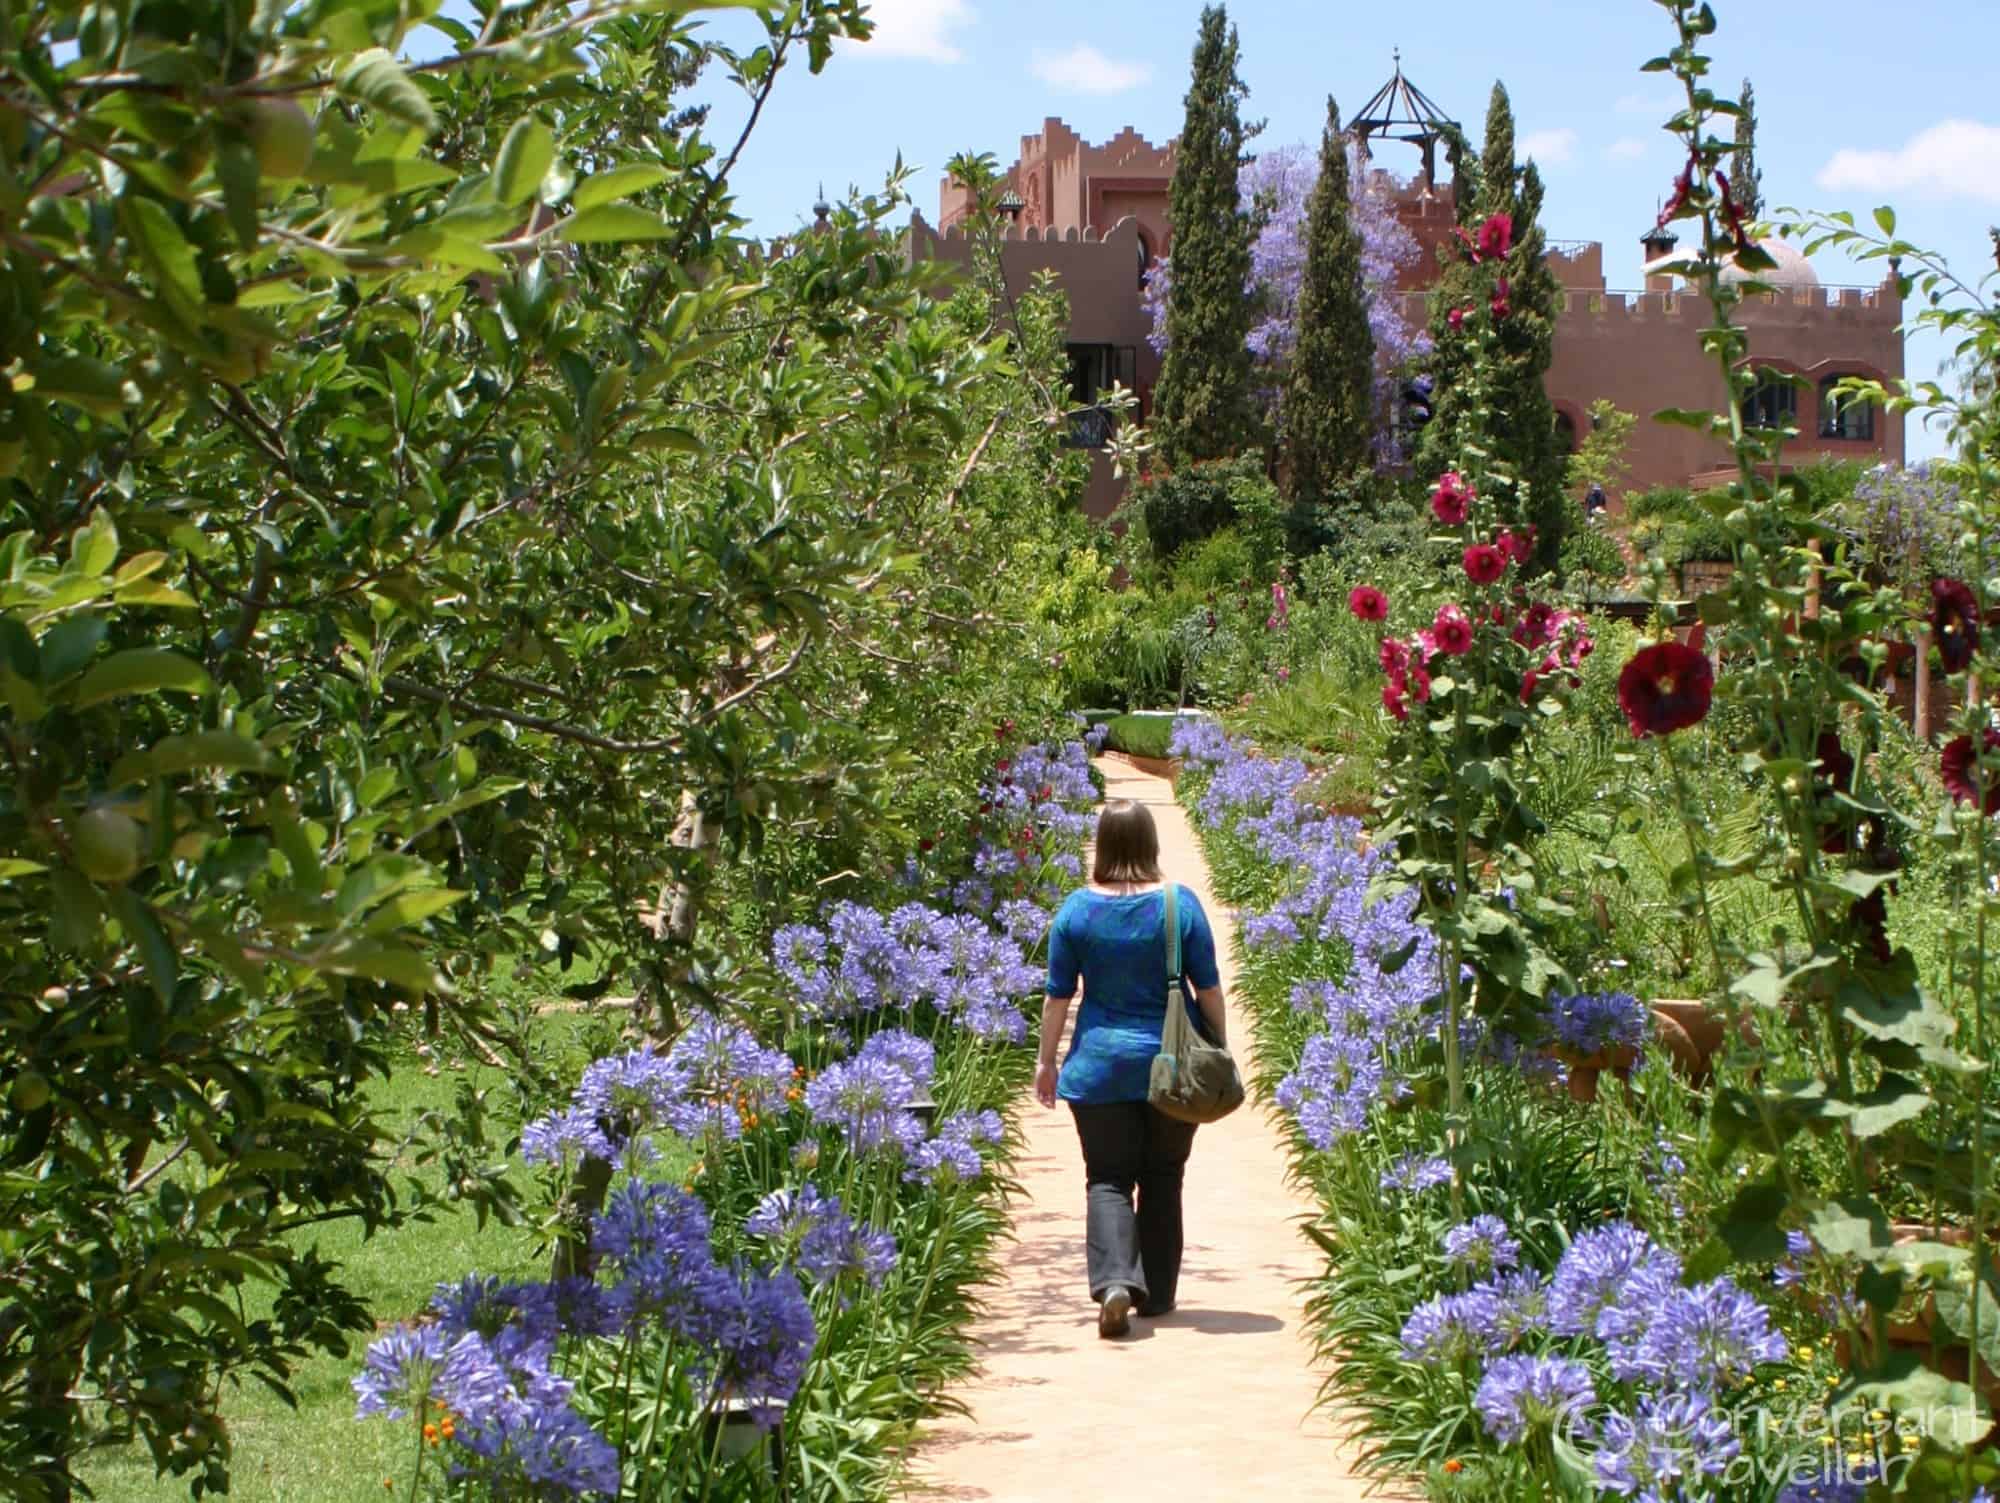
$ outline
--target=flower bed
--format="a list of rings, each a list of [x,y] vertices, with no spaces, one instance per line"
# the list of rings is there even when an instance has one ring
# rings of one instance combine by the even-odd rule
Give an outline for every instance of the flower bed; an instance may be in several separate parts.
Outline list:
[[[1552,996],[1534,1037],[1505,1036],[1470,1019],[1462,1028],[1467,1116],[1458,1187],[1447,1148],[1438,942],[1417,919],[1413,895],[1372,896],[1391,858],[1363,846],[1360,825],[1309,802],[1304,765],[1250,757],[1217,727],[1189,727],[1175,741],[1188,769],[1180,786],[1226,900],[1242,910],[1242,991],[1258,1035],[1263,1094],[1288,1117],[1296,1171],[1321,1208],[1306,1230],[1328,1259],[1309,1304],[1330,1401],[1359,1419],[1368,1467],[1388,1481],[1420,1476],[1436,1498],[1637,1497],[1750,1500],[1853,1498],[1916,1437],[1881,1409],[1822,1403],[1840,1376],[1828,1307],[1838,1283],[1802,1232],[1757,1276],[1721,1276],[1701,1251],[1706,1229],[1692,1209],[1729,1193],[1682,1160],[1700,1102],[1649,1038],[1648,1013],[1629,995]],[[1620,1049],[1638,1056],[1632,1087],[1583,1106],[1562,1089],[1571,1059],[1590,1069]]]
[[[777,1006],[697,1019],[668,1047],[605,1056],[585,1069],[569,1102],[523,1131],[521,1157],[544,1168],[558,1254],[551,1278],[509,1285],[474,1274],[440,1289],[428,1313],[378,1338],[354,1381],[359,1412],[409,1426],[414,1496],[427,1475],[453,1498],[865,1496],[886,1489],[892,1445],[969,1365],[969,1290],[992,1275],[1014,1138],[1000,1111],[1019,1096],[1028,1068],[1022,1000],[1041,986],[1035,953],[1077,860],[1095,793],[1083,744],[1029,747],[999,760],[980,794],[981,827],[1003,838],[979,844],[969,872],[907,872],[904,900],[875,907],[845,901],[772,937]]]

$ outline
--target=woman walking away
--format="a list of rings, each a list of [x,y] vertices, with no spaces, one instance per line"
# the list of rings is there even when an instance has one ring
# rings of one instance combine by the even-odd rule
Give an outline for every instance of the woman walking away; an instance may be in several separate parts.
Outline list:
[[[1165,1315],[1175,1303],[1183,1246],[1181,1184],[1196,1127],[1164,1115],[1148,1104],[1149,1074],[1160,1045],[1167,996],[1166,906],[1156,823],[1144,805],[1122,800],[1109,803],[1098,820],[1091,883],[1069,895],[1050,927],[1048,980],[1035,1089],[1042,1106],[1065,1100],[1076,1121],[1087,1179],[1087,1267],[1091,1295],[1099,1304],[1099,1336],[1123,1336],[1132,1310],[1145,1317]],[[1184,974],[1192,982],[1204,1030],[1213,1044],[1226,1045],[1224,1005],[1210,924],[1195,894],[1176,884],[1175,901]],[[1057,1074],[1056,1055],[1080,976],[1084,995],[1069,1054]]]

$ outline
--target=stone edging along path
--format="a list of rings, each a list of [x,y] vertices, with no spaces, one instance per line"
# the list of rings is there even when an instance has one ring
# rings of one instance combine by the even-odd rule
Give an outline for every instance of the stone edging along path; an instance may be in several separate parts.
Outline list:
[[[1025,1140],[1016,1168],[1022,1190],[1012,1204],[1014,1240],[974,1332],[982,1348],[982,1371],[955,1395],[970,1412],[926,1427],[909,1468],[905,1495],[915,1503],[988,1499],[1014,1503],[1083,1499],[1323,1500],[1340,1503],[1369,1496],[1330,1413],[1314,1408],[1317,1389],[1299,1282],[1318,1273],[1317,1252],[1295,1225],[1312,1206],[1286,1184],[1286,1143],[1255,1103],[1198,1133],[1185,1186],[1186,1252],[1178,1311],[1161,1321],[1133,1320],[1133,1334],[1118,1342],[1098,1339],[1083,1263],[1084,1180],[1074,1129],[1066,1109],[1045,1111],[1030,1099],[1019,1112]],[[1099,760],[1111,797],[1135,798],[1153,808],[1168,876],[1197,891],[1222,940],[1233,937],[1231,918],[1213,897],[1198,844],[1166,781],[1109,758]],[[1252,1031],[1234,1000],[1233,945],[1221,943],[1232,1043],[1246,1047]]]

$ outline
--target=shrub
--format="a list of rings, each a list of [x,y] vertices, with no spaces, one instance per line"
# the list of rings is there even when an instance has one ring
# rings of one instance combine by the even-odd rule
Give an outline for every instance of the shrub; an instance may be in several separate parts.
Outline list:
[[[1169,745],[1176,720],[1170,716],[1125,714],[1108,722],[1105,746],[1131,755],[1165,759],[1169,753]]]
[[[1188,547],[1241,520],[1254,532],[1275,530],[1279,513],[1277,494],[1259,459],[1243,457],[1201,464],[1147,478],[1138,485],[1126,506],[1135,511],[1152,561],[1166,563]]]
[[[1613,581],[1621,579],[1626,571],[1626,562],[1613,537],[1598,527],[1578,529],[1565,538],[1560,551],[1558,567],[1565,583],[1573,584],[1582,580]]]

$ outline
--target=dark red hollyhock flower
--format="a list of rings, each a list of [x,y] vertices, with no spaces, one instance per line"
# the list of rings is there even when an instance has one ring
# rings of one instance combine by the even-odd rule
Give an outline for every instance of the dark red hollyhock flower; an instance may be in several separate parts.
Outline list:
[[[1946,790],[1960,803],[1973,804],[1979,800],[1978,782],[1982,780],[1988,785],[1983,806],[1987,816],[2000,812],[2000,765],[1982,769],[1976,767],[1972,739],[1968,736],[1961,736],[1946,744],[1941,755],[1941,775]],[[1989,728],[1983,732],[1983,746],[1989,754],[2000,748],[2000,732]]]
[[[930,838],[920,839],[919,848],[921,852],[928,853],[934,849],[935,842]]]
[[[1382,701],[1385,711],[1398,721],[1407,721],[1408,711],[1402,688],[1396,683],[1384,684],[1382,692]]]
[[[1463,551],[1462,560],[1465,571],[1471,582],[1478,585],[1488,585],[1500,579],[1508,566],[1508,559],[1499,549],[1490,544],[1474,544]]]
[[[1011,769],[1011,759],[1001,759],[995,763],[996,770],[1004,773]]]
[[[1510,214],[1503,212],[1490,215],[1478,228],[1476,246],[1478,258],[1490,260],[1504,258],[1512,248],[1513,222]]]
[[[1554,639],[1556,610],[1547,602],[1538,600],[1531,603],[1515,626],[1511,635],[1518,644],[1531,648],[1542,646]]]
[[[1496,539],[1496,544],[1514,563],[1526,563],[1532,554],[1533,544],[1531,535],[1525,536],[1509,530],[1503,530]]]
[[[1711,706],[1714,670],[1708,659],[1696,649],[1668,640],[1637,652],[1621,671],[1618,683],[1618,699],[1635,736],[1663,735],[1695,725],[1705,718]]]
[[[1447,655],[1461,655],[1469,651],[1473,644],[1473,630],[1472,623],[1461,608],[1454,603],[1447,603],[1439,608],[1431,628],[1439,651]]]
[[[1887,916],[1884,885],[1879,886],[1866,897],[1854,900],[1850,905],[1848,918],[1859,927],[1873,957],[1879,965],[1886,966],[1890,964],[1893,954],[1887,931]]]
[[[1740,206],[1735,202],[1727,175],[1717,169],[1714,175],[1720,194],[1722,211],[1738,251],[1749,250],[1753,245]]]
[[[1945,671],[1952,673],[1960,672],[1969,666],[1979,641],[1978,609],[1974,594],[1964,582],[1950,578],[1938,578],[1932,585],[1933,604],[1931,618],[1931,628]]]
[[[1510,316],[1511,310],[1510,296],[1511,288],[1507,278],[1501,277],[1497,282],[1489,304],[1491,315],[1496,321],[1504,320]]]
[[[1380,590],[1370,586],[1362,585],[1351,590],[1349,598],[1350,610],[1355,617],[1364,621],[1377,622],[1386,618],[1388,607],[1386,597]]]
[[[1538,670],[1529,670],[1524,674],[1520,690],[1520,701],[1525,705],[1531,701],[1542,679],[1543,675]]]
[[[1664,229],[1686,206],[1693,192],[1697,173],[1700,167],[1699,154],[1691,150],[1684,168],[1674,181],[1672,194],[1658,216],[1656,228]]]
[[[1449,329],[1454,333],[1462,331],[1465,318],[1468,311],[1464,306],[1457,306],[1449,309],[1446,316]]]
[[[1428,702],[1431,696],[1431,677],[1425,667],[1420,664],[1412,663],[1408,672],[1407,687],[1410,694],[1418,703]]]
[[[1384,639],[1380,647],[1379,660],[1383,670],[1393,682],[1400,684],[1407,673],[1411,659],[1410,648],[1401,639],[1390,637]]]

